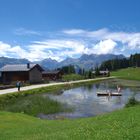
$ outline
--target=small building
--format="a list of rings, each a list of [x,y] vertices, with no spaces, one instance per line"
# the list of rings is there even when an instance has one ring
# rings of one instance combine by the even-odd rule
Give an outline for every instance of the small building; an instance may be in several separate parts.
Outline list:
[[[44,80],[53,80],[54,81],[62,79],[62,77],[63,73],[59,70],[55,70],[57,71],[44,71],[42,72],[42,76]]]
[[[42,67],[40,65],[36,64],[31,64],[27,63],[29,64],[24,64],[10,65],[6,65],[0,69],[2,82],[4,84],[11,84],[9,83],[19,80],[17,81],[22,81],[32,83],[37,83],[42,81],[42,71],[44,71]]]
[[[99,75],[104,76],[110,76],[110,72],[107,70],[105,71],[99,71]],[[95,76],[96,71],[92,71],[92,75],[93,73]]]

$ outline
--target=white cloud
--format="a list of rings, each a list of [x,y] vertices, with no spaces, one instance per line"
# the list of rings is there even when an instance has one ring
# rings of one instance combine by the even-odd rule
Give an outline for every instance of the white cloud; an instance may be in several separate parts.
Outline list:
[[[109,39],[107,40],[101,41],[95,45],[91,48],[89,49],[90,48],[86,48],[86,53],[89,54],[93,54],[91,53],[98,54],[104,54],[113,53],[114,48],[117,46],[117,43]]]
[[[35,31],[23,28],[19,28],[15,30],[14,33],[16,35],[35,35],[40,36],[42,34],[39,32]]]
[[[48,40],[40,42],[38,41],[33,42],[34,44],[29,47],[34,48],[38,46],[40,49],[55,49],[59,50],[64,49],[72,49],[77,50],[78,47],[79,52],[81,49],[82,51],[84,47],[82,43],[84,43],[84,42],[76,40],[68,39],[60,39],[62,40],[58,39],[51,39],[53,40]]]
[[[102,28],[104,29],[100,29],[96,31],[90,31],[79,29],[64,30],[62,31],[64,34],[71,35],[71,36],[74,35],[83,37],[87,38],[91,38],[96,40],[100,40],[104,38],[104,35],[105,37],[108,32],[109,32],[107,28]]]
[[[12,47],[8,50],[7,49],[8,54],[9,52],[12,56],[20,58],[25,58],[26,55],[27,57],[28,52],[20,47],[21,46],[16,46]]]
[[[2,42],[1,40],[0,42],[0,50],[3,51],[4,51],[10,48],[10,45]]]
[[[39,51],[47,52],[47,55],[46,56],[44,55],[45,58],[49,58],[47,57],[53,58],[59,61],[67,57],[74,57],[72,56],[84,53],[85,47],[84,42],[82,42],[75,40],[69,40],[63,39],[65,40],[48,40],[40,42],[35,42],[32,44],[28,46],[29,50],[33,53],[34,52],[42,53]]]
[[[12,47],[8,44],[4,43],[1,41],[0,42],[0,55],[2,56],[6,56],[6,51],[10,49]]]
[[[85,30],[79,29],[73,29],[71,30],[63,30],[63,33],[67,34],[72,35],[84,34],[85,32]]]
[[[49,39],[41,41],[33,41],[32,43],[25,46],[20,45],[16,46],[13,46],[9,44],[5,43],[1,41],[0,44],[0,56],[5,56],[19,58],[26,58],[30,60],[31,61],[36,61],[41,60],[47,58],[51,58],[60,61],[67,57],[77,57],[84,53],[89,54],[95,53],[98,54],[102,54],[113,53],[117,54],[122,53],[127,55],[136,52],[140,52],[140,33],[136,33],[116,32],[112,32],[105,28],[95,31],[88,31],[80,29],[64,30],[61,39],[55,37],[55,39]]]
[[[76,29],[69,30],[65,30],[62,32],[68,35],[79,36],[85,38],[87,38],[91,40],[97,41],[106,40],[110,39],[116,42],[119,42],[123,44],[127,45],[128,48],[133,49],[140,48],[140,34],[139,32],[137,33],[118,32],[112,32],[107,29],[108,28],[105,28],[95,31],[79,30],[81,29],[76,30]]]
[[[20,47],[21,46],[13,46],[13,47],[10,45],[1,41],[0,42],[0,56],[12,57],[19,58],[26,58],[27,55],[28,57],[28,52]]]
[[[85,48],[84,43],[83,45],[80,41],[72,40],[47,40],[45,41],[39,42],[35,42],[31,44],[26,46],[27,49],[28,47],[28,50],[25,50],[24,47],[18,46],[12,46],[8,44],[1,42],[0,43],[0,56],[5,56],[17,58],[26,58],[30,60],[31,61],[36,61],[41,60],[46,58],[50,58],[54,59],[58,61],[60,61],[67,57],[73,57],[76,55],[80,55],[83,53],[84,53]]]

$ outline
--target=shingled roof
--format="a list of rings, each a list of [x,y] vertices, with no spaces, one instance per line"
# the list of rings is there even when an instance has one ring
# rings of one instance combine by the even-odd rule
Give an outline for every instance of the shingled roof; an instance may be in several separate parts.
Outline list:
[[[27,66],[28,64],[15,64],[17,65],[13,64],[15,65],[7,65],[3,66],[0,70],[0,72],[5,72],[18,71],[29,71],[34,67],[39,64],[29,64],[29,67]]]

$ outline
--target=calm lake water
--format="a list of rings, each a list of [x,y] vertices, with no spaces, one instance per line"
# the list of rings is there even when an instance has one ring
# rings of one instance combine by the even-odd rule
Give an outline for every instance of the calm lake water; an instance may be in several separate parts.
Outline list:
[[[43,94],[44,97],[49,96],[51,99],[56,100],[67,105],[68,107],[73,108],[73,112],[67,113],[60,113],[47,115],[43,114],[39,114],[39,117],[43,119],[47,118],[48,119],[67,118],[75,118],[88,117],[95,116],[100,114],[104,114],[104,113],[113,111],[124,107],[130,97],[134,96],[137,100],[140,100],[140,84],[139,82],[135,82],[123,80],[109,80],[105,81],[102,81],[102,82],[90,85],[83,86],[76,88],[71,89],[63,91],[61,94],[57,95],[53,95]],[[121,86],[122,91],[121,89],[122,96],[107,97],[107,96],[98,97],[96,93],[99,91],[103,91],[105,92],[107,90],[114,92],[118,91],[116,90],[117,85]]]

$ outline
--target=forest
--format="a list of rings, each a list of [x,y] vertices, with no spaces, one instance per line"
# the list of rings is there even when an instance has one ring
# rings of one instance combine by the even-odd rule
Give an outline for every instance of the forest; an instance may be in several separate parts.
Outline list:
[[[140,67],[140,54],[136,54],[138,53],[132,55],[128,58],[118,59],[117,58],[112,60],[105,61],[100,65],[99,69],[102,70],[107,70],[112,71],[124,68],[133,67]]]

